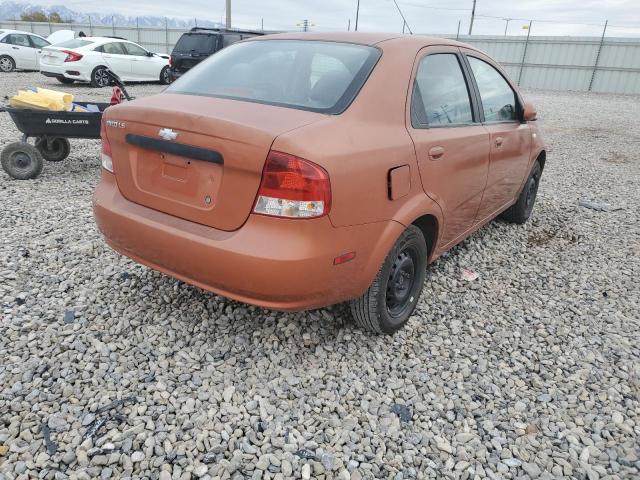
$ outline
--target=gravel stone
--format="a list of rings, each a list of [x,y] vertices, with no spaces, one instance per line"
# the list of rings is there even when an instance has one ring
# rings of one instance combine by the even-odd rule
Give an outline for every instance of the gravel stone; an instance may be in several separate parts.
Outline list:
[[[132,262],[107,247],[92,217],[91,196],[100,174],[99,140],[71,140],[71,154],[65,162],[47,163],[39,179],[15,182],[0,170],[0,413],[0,446],[8,447],[0,462],[0,479],[189,478],[301,478],[350,479],[489,478],[493,479],[572,478],[640,479],[640,339],[640,134],[636,128],[640,97],[562,92],[528,91],[524,95],[535,102],[549,151],[533,217],[522,227],[493,221],[429,266],[424,294],[406,328],[391,337],[378,337],[356,329],[342,306],[299,313],[273,312],[221,298]],[[0,97],[31,85],[72,92],[79,101],[108,101],[112,90],[62,85],[37,73],[18,72],[2,75]],[[0,113],[0,149],[20,136],[6,113]],[[146,84],[128,87],[132,95],[142,97],[161,91],[163,86]],[[46,422],[58,452],[48,456],[40,429]],[[591,209],[578,204],[584,199],[607,208]],[[473,282],[460,279],[464,270],[478,274]],[[90,425],[101,427],[88,436]],[[409,411],[410,421],[399,419]]]

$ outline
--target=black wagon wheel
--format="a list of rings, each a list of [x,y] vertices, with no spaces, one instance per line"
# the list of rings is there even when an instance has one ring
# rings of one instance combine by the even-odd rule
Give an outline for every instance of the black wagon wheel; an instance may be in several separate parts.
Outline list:
[[[23,142],[14,142],[5,147],[0,155],[0,161],[5,172],[13,178],[19,180],[24,180],[36,178],[42,172],[43,166],[43,159],[40,153],[36,147],[30,144]]]
[[[105,87],[111,84],[112,80],[110,76],[109,76],[107,72],[107,68],[103,66],[98,66],[92,71],[91,76],[91,86],[96,88]]]
[[[36,147],[46,161],[57,162],[64,160],[70,154],[70,144],[67,138],[60,137],[54,137],[56,138],[42,139],[36,144]]]

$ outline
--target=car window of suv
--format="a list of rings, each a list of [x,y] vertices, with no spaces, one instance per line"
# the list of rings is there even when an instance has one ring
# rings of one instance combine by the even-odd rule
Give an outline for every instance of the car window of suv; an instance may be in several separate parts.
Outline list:
[[[29,37],[31,41],[31,42],[35,48],[43,48],[50,45],[50,43],[46,40],[36,36],[30,35]]]
[[[185,33],[180,38],[174,48],[173,53],[186,53],[207,54],[211,54],[215,49],[217,35],[192,33]]]
[[[241,40],[242,36],[238,34],[224,34],[223,36],[223,40],[222,47],[224,48],[228,46]]]
[[[126,51],[126,54],[134,56],[147,56],[147,51],[135,44],[130,43],[126,43],[124,44],[123,44]]]
[[[517,121],[516,105],[517,105],[515,93],[503,76],[492,66],[486,62],[475,57],[467,56],[468,60],[479,90],[482,104],[482,108],[484,112],[485,122],[494,122]]]
[[[115,54],[124,55],[126,54],[122,46],[122,42],[114,42],[110,43],[107,43],[103,45],[103,52],[107,54]]]
[[[430,54],[421,59],[415,76],[411,105],[411,115],[413,128],[422,128],[434,126],[447,126],[472,123],[473,119],[471,104],[468,87],[460,64],[457,55],[452,53]]]
[[[29,41],[28,36],[24,34],[11,34],[7,36],[7,43],[18,46],[28,47],[32,47]]]

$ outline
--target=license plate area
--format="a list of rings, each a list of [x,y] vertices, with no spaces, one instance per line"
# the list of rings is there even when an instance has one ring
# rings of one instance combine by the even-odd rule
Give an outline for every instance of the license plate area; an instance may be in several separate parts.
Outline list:
[[[218,202],[217,194],[219,190],[222,177],[222,166],[214,163],[192,159],[168,153],[144,149],[134,149],[131,154],[131,164],[136,185],[140,191],[169,203],[199,210],[212,210]]]

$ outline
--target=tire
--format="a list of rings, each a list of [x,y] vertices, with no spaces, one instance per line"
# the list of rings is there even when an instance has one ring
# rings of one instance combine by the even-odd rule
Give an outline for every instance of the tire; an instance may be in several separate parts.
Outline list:
[[[91,79],[90,83],[92,87],[96,88],[100,88],[108,86],[111,84],[111,79],[106,72],[107,68],[104,66],[99,66],[94,68],[91,74]]]
[[[6,146],[3,150],[0,156],[0,161],[5,172],[13,178],[19,180],[23,180],[32,179],[38,177],[42,171],[43,167],[43,160],[41,155],[37,148],[30,144],[19,142],[15,142]]]
[[[15,70],[16,66],[15,62],[13,58],[7,55],[3,55],[1,56],[0,57],[0,71],[4,73],[7,73],[12,72]]]
[[[526,222],[530,216],[534,207],[542,171],[540,163],[536,161],[526,182],[523,189],[516,202],[511,207],[501,214],[501,218],[508,222],[516,224],[522,224]]]
[[[159,80],[161,84],[167,85],[171,83],[170,68],[169,66],[165,66],[162,70],[160,74],[160,78]]]
[[[57,137],[52,139],[48,142],[44,139],[37,144],[36,147],[44,159],[53,162],[58,162],[67,158],[70,152],[70,144],[67,138]]]
[[[425,279],[428,253],[426,242],[421,230],[412,224],[405,230],[392,248],[367,291],[359,298],[350,301],[351,312],[356,324],[360,327],[376,334],[391,334],[403,327],[413,312],[418,302]]]
[[[65,77],[56,77],[57,80],[61,83],[67,85],[73,84],[75,81],[74,79],[70,79]]]

